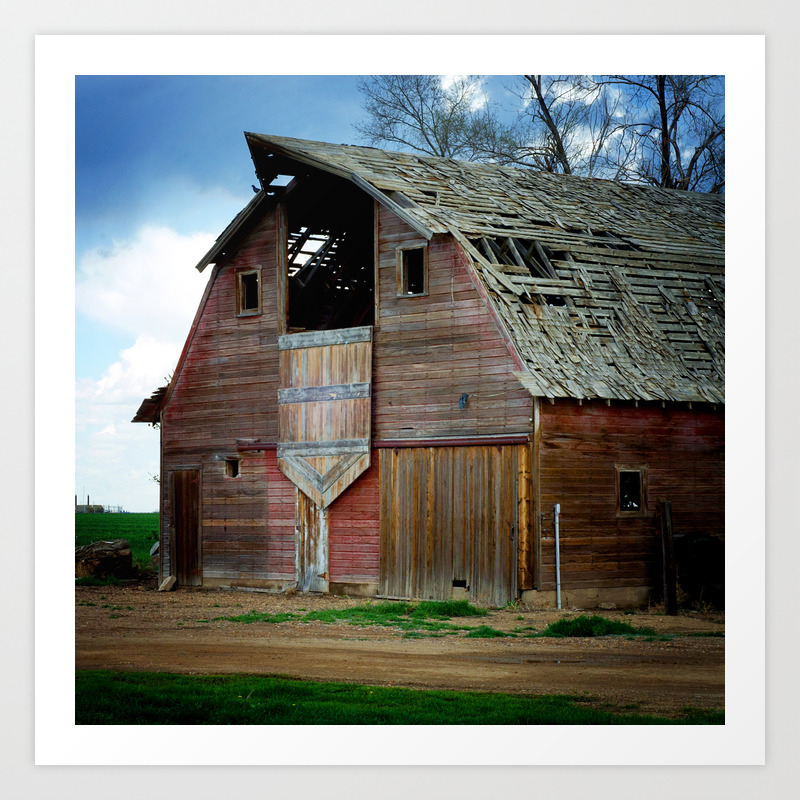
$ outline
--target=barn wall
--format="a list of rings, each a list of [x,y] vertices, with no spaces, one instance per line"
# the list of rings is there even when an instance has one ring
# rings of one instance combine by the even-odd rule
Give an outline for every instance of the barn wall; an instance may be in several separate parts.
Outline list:
[[[570,401],[557,399],[554,404],[540,403],[538,497],[542,518],[539,545],[539,589],[555,589],[554,504],[561,504],[560,532],[562,588],[653,586],[659,567],[660,534],[656,515],[658,500],[671,500],[674,533],[678,535],[698,532],[724,538],[724,411],[709,407],[689,409],[687,405],[663,408],[658,404],[632,404]],[[647,469],[646,510],[642,516],[625,516],[617,513],[616,464],[626,467],[642,466]]]
[[[295,580],[295,486],[278,471],[275,450],[237,453],[237,439],[275,443],[279,436],[277,393],[279,387],[277,269],[278,216],[272,212],[250,233],[227,263],[214,274],[211,291],[193,332],[183,365],[162,416],[163,475],[180,466],[201,469],[201,521],[202,575],[205,585],[235,582],[254,585],[279,585]],[[396,297],[396,245],[415,240],[419,235],[385,211],[378,211],[377,232],[379,317],[373,335],[372,440],[526,434],[531,431],[532,399],[511,374],[516,367],[504,341],[473,284],[460,251],[446,237],[436,236],[429,244],[429,294],[421,298]],[[340,586],[376,587],[380,576],[381,495],[379,455],[373,450],[371,467],[329,508],[329,581]],[[236,317],[236,270],[261,268],[262,314]],[[163,574],[169,574],[169,495],[163,497]],[[241,457],[239,477],[226,476],[225,457]],[[463,393],[470,395],[465,408],[458,408]]]
[[[202,472],[201,521],[204,583],[237,577],[249,581],[294,579],[294,486],[277,471],[275,450],[237,454],[237,438],[275,442],[278,428],[277,397],[278,377],[277,319],[275,297],[277,258],[275,243],[276,216],[271,213],[252,231],[229,262],[211,277],[213,284],[186,351],[184,362],[162,416],[162,476],[177,466],[199,467]],[[236,316],[236,270],[261,267],[262,314],[244,317]],[[169,492],[163,491],[162,538],[168,551],[170,521]],[[224,458],[241,456],[239,477],[227,477]],[[172,567],[168,558],[162,567],[168,575]]]
[[[428,244],[428,296],[397,297],[396,246],[421,241],[418,233],[382,207],[378,212],[378,315],[374,339],[373,406],[373,437],[377,439],[415,438],[525,433],[531,430],[532,399],[511,373],[517,369],[491,316],[471,280],[463,256],[449,237],[435,235]],[[466,392],[469,396],[466,408],[459,408],[459,398]]]

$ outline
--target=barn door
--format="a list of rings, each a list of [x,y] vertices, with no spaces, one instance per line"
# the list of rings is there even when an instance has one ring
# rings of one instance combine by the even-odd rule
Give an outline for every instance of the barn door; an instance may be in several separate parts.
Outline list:
[[[280,470],[321,509],[326,508],[370,465],[372,327],[361,327],[337,330],[299,333],[279,337],[280,367],[278,465]]]
[[[171,574],[175,576],[177,584],[183,586],[201,585],[200,552],[199,542],[200,536],[199,514],[200,504],[200,471],[197,469],[173,470],[170,475],[172,529],[171,544]]]
[[[518,587],[517,568],[519,448],[515,446],[465,446],[428,448],[382,449],[380,474],[382,506],[381,520],[380,593],[389,596],[444,600],[465,594],[476,602],[501,605],[516,597]]]

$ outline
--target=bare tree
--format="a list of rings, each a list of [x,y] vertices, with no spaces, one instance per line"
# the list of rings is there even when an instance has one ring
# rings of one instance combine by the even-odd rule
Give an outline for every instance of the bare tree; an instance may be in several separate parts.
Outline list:
[[[392,144],[431,155],[468,160],[488,160],[497,154],[516,149],[511,139],[513,126],[501,124],[493,108],[485,103],[481,80],[474,76],[458,76],[450,80],[430,75],[381,75],[359,81],[358,88],[364,97],[365,122],[353,125],[358,133],[369,143],[375,145]]]
[[[623,178],[641,181],[664,187],[718,193],[724,191],[725,177],[724,146],[725,142],[724,79],[719,76],[661,75],[621,76],[603,76],[599,81],[602,85],[619,87],[625,92],[628,108],[624,134],[638,156],[626,166]]]
[[[446,82],[441,76],[373,76],[358,83],[365,100],[366,121],[354,127],[369,143],[397,145],[420,152],[454,158],[530,166],[543,171],[590,176],[701,191],[720,192],[724,190],[724,80],[714,76],[560,76],[520,75],[516,90],[522,111],[506,112],[495,103],[488,103],[481,78],[466,75]]]

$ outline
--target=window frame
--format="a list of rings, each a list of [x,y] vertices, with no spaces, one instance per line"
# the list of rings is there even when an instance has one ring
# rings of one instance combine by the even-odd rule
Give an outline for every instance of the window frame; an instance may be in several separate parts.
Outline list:
[[[262,295],[261,266],[253,268],[241,269],[236,272],[236,317],[247,317],[260,315],[262,312]],[[257,306],[245,308],[246,290],[244,283],[244,279],[252,275],[256,275],[257,291]]]
[[[242,471],[241,473],[242,460],[240,456],[225,456],[223,459],[225,473],[225,477],[231,479],[237,479],[241,477]],[[231,474],[234,472],[233,466],[235,463],[235,474]]]
[[[637,464],[638,465],[620,464],[615,464],[615,492],[616,516],[620,518],[645,517],[648,515],[648,500],[647,495],[648,473],[648,469],[647,465]],[[621,473],[639,473],[639,481],[640,509],[622,509],[621,482]]]
[[[425,241],[406,242],[396,248],[396,257],[397,283],[396,285],[397,297],[409,298],[413,298],[425,296],[429,295],[429,280],[428,247]],[[407,288],[408,284],[407,267],[407,253],[413,250],[421,250],[423,260],[422,264],[423,274],[423,292],[408,293]]]

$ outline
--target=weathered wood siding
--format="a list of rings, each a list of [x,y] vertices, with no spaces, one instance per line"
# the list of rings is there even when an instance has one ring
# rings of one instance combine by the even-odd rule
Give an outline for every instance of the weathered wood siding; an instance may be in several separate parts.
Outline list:
[[[329,558],[330,582],[338,583],[376,584],[379,578],[380,514],[379,455],[373,450],[371,466],[329,507]]]
[[[517,368],[496,325],[470,277],[465,259],[450,237],[434,236],[428,244],[428,295],[398,298],[396,247],[420,241],[418,233],[382,207],[378,212],[378,315],[375,332],[373,386],[373,436],[377,439],[488,435],[530,432],[533,400],[511,373]],[[459,408],[459,398],[465,393],[469,395],[465,408]]]
[[[316,380],[280,385],[277,275],[279,219],[272,212],[249,234],[227,263],[212,276],[213,285],[194,327],[183,364],[162,416],[163,470],[194,466],[202,470],[201,529],[204,578],[220,581],[289,582],[296,578],[298,520],[295,487],[279,470],[276,450],[237,452],[237,440],[279,443],[279,390],[317,385]],[[460,250],[447,237],[437,236],[428,244],[429,294],[414,298],[396,297],[396,245],[413,241],[417,234],[383,210],[377,221],[379,317],[374,331],[372,369],[372,439],[420,439],[530,433],[533,400],[511,374],[517,366],[471,278]],[[381,470],[375,462],[328,508],[328,581],[338,583],[376,584],[380,577],[381,521]],[[261,314],[236,317],[236,272],[260,267]],[[515,550],[513,567],[506,557],[497,562],[504,578],[485,577],[487,554],[480,570],[463,579],[505,598],[517,579]],[[431,513],[449,530],[462,531],[461,510],[453,512],[446,482],[455,480],[445,467],[437,470],[444,487],[431,496]],[[490,514],[486,547],[510,550],[510,532],[496,527],[491,507],[470,506],[469,514]],[[419,496],[416,479],[409,475],[404,503],[413,503]],[[227,476],[224,458],[241,457],[238,477]],[[450,596],[453,574],[439,588]],[[164,520],[169,517],[169,495],[164,492]],[[456,533],[457,548],[473,545]],[[458,406],[461,394],[469,395],[464,409]],[[161,535],[169,542],[169,523]],[[498,498],[482,497],[491,506]]]
[[[238,456],[236,439],[254,439],[275,443],[278,432],[278,362],[276,304],[276,217],[271,213],[253,230],[223,269],[214,269],[210,291],[187,344],[184,362],[162,415],[162,473],[185,466],[196,466],[202,471],[201,527],[204,579],[281,580],[294,578],[295,487],[277,470],[276,450],[242,453],[238,477],[227,477],[224,458]],[[260,267],[262,314],[236,317],[236,272]],[[163,482],[162,542],[169,543],[170,496]]]
[[[675,534],[698,532],[724,537],[724,412],[708,406],[693,409],[650,404],[583,402],[557,399],[553,405],[545,401],[540,404],[539,483],[539,511],[542,517],[539,545],[539,589],[555,589],[555,561],[553,507],[557,502],[561,505],[560,538],[562,586],[572,588],[652,585],[657,578],[660,541],[656,517],[658,500],[671,499]],[[617,514],[616,466],[647,468],[646,509],[642,516]]]
[[[280,362],[279,425],[278,462],[280,470],[320,507],[327,508],[370,464],[372,350],[372,327],[360,327],[283,336],[279,338]]]
[[[381,535],[380,590],[382,594],[395,597],[447,599],[464,589],[475,602],[502,604],[517,595],[518,512],[520,457],[523,446],[476,446],[384,449],[380,451],[381,491]]]

